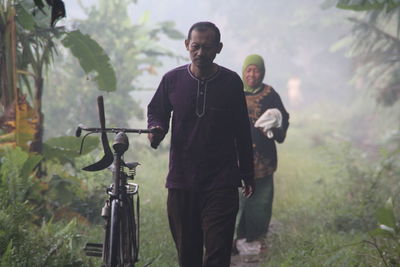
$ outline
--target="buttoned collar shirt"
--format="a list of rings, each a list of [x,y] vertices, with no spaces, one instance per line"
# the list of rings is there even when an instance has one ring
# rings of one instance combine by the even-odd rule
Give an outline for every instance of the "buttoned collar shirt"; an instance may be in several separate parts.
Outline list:
[[[241,179],[253,179],[254,174],[253,167],[253,154],[249,120],[242,82],[237,73],[218,65],[218,71],[210,77],[204,80],[197,79],[190,71],[190,65],[185,65],[172,70],[164,75],[157,90],[148,106],[148,128],[159,126],[168,133],[172,116],[169,170],[166,183],[166,188],[175,188],[198,191],[232,187],[237,187],[241,185]]]

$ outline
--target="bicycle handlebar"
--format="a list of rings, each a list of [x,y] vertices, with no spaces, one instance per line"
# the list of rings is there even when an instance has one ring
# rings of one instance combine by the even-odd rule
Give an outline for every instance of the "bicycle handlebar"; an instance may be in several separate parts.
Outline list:
[[[100,133],[104,132],[109,133],[116,133],[120,132],[131,133],[139,133],[137,134],[146,133],[153,133],[157,130],[151,129],[144,129],[124,128],[105,128],[87,127],[83,124],[79,124],[75,133],[76,137],[80,137],[83,130],[84,131],[95,133]]]
[[[80,137],[83,131],[89,132],[82,138],[80,153],[82,150],[83,144],[86,136],[92,133],[101,133],[101,139],[104,151],[105,154],[101,160],[89,166],[83,168],[84,170],[89,171],[97,171],[103,169],[107,167],[112,163],[113,159],[113,154],[109,145],[107,135],[106,133],[117,133],[121,132],[128,133],[155,133],[158,129],[143,129],[121,128],[106,128],[104,104],[103,96],[98,96],[97,100],[98,104],[98,108],[100,124],[101,128],[95,127],[87,127],[81,124],[79,124],[77,128],[75,133],[76,137]]]
[[[103,96],[98,96],[97,100],[98,104],[99,119],[101,128],[93,127],[87,127],[81,124],[79,124],[75,133],[76,137],[80,137],[82,132],[82,130],[94,133],[108,133],[106,132],[115,133],[121,132],[128,133],[153,133],[157,130],[149,129],[143,129],[121,128],[106,128],[105,125],[105,120],[104,103]]]

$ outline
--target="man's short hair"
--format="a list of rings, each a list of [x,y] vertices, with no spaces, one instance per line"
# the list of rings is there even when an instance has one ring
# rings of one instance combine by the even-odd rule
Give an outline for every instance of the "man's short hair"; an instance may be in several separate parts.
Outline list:
[[[218,28],[214,23],[205,21],[206,22],[198,22],[192,25],[190,29],[189,30],[187,39],[190,40],[192,31],[195,30],[201,32],[202,32],[206,31],[210,29],[214,31],[215,33],[216,42],[219,43],[221,38],[220,32]]]

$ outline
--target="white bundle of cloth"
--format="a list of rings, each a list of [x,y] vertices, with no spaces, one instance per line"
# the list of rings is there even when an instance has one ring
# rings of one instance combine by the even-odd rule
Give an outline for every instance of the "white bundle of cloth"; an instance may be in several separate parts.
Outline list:
[[[281,112],[277,109],[275,108],[271,108],[273,109],[267,109],[259,118],[255,123],[254,127],[262,129],[263,132],[266,133],[267,137],[271,139],[273,138],[273,132],[270,130],[273,128],[278,128],[282,126],[282,116]]]

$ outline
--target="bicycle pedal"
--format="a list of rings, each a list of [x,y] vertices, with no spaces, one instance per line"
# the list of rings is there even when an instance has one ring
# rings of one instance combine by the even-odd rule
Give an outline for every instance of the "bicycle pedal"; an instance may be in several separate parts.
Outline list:
[[[87,251],[85,252],[86,256],[94,257],[98,257],[101,258],[102,256],[102,252],[95,252]]]
[[[100,257],[102,257],[103,244],[99,243],[87,243],[85,247],[84,246],[84,250],[87,256]]]

